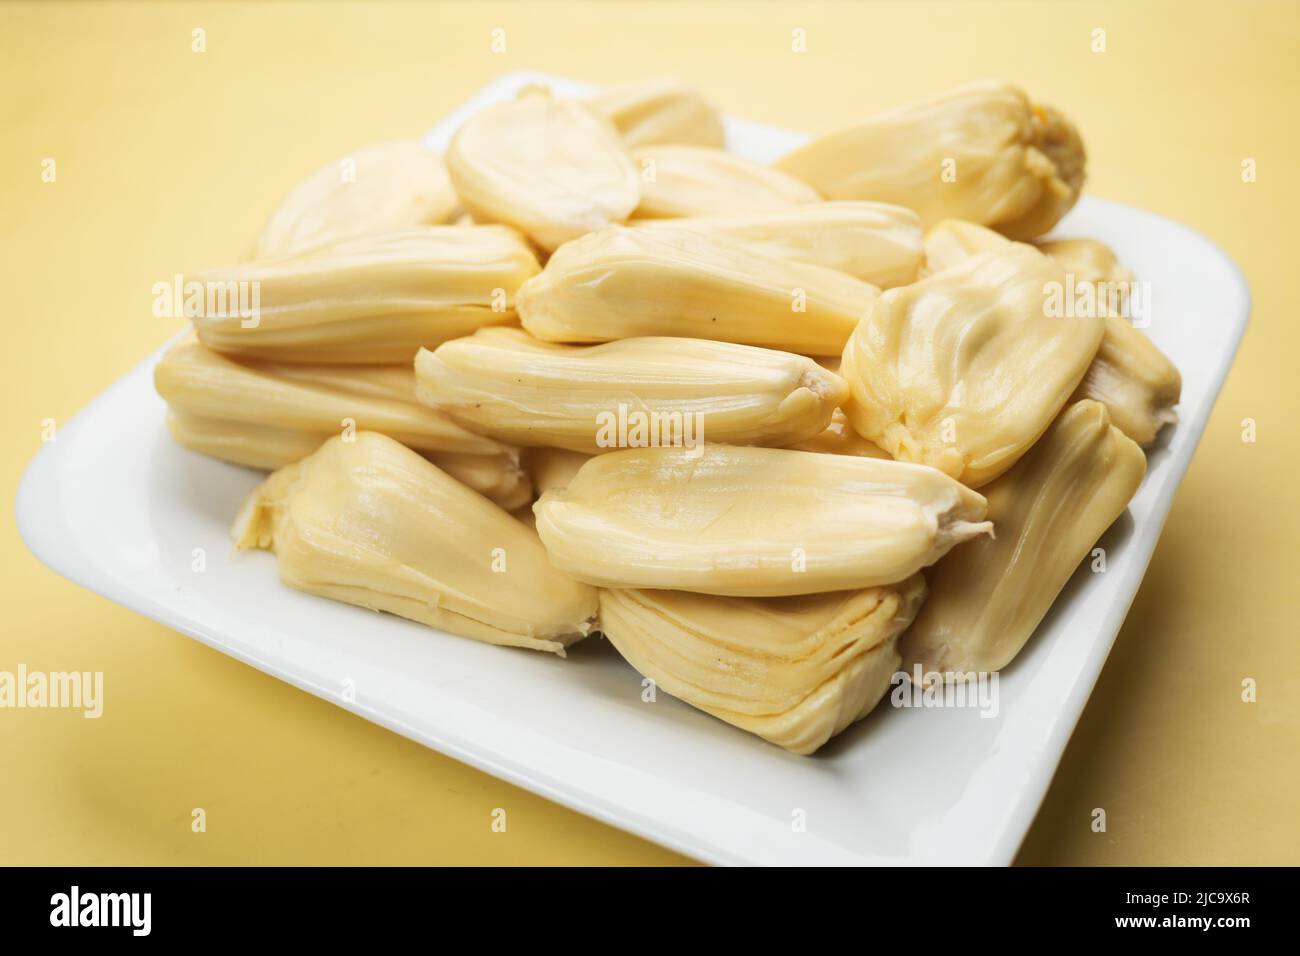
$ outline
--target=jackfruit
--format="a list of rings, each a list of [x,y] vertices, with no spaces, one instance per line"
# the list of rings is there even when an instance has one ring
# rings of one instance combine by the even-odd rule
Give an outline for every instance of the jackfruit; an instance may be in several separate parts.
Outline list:
[[[266,360],[315,363],[398,363],[411,361],[419,347],[466,335],[483,326],[514,322],[514,294],[521,284],[540,270],[534,254],[516,233],[502,226],[430,226],[348,239],[284,257],[253,261],[202,275],[195,281],[208,292],[203,303],[187,304],[187,313],[203,345],[224,353]]]
[[[738,444],[786,445],[816,435],[828,426],[833,410],[848,397],[844,381],[806,357],[786,352],[693,338],[641,337],[588,346],[573,346],[539,341],[521,329],[495,328],[442,344],[436,351],[420,350],[415,363],[419,399],[472,431],[523,446],[547,445],[592,454],[629,444],[699,444],[706,440]]]
[[[1107,308],[1106,333],[1098,353],[1074,397],[1078,399],[1094,399],[1107,405],[1113,424],[1144,448],[1152,444],[1163,426],[1178,421],[1174,409],[1181,397],[1181,374],[1169,358],[1128,318],[1138,318],[1134,293],[1138,291],[1132,271],[1120,265],[1113,251],[1101,242],[1085,239],[1065,239],[1040,242],[1038,247],[1058,261],[1080,282],[1091,282],[1097,289],[1093,299]],[[1123,314],[1115,314],[1117,304]]]
[[[1106,405],[1113,421],[1126,435],[1144,447],[1151,445],[1162,427],[1178,420],[1174,407],[1180,402],[1182,375],[1169,359],[1141,332],[1123,318],[1108,315],[1103,343],[1075,394],[1074,399],[1094,399]]]
[[[968,259],[981,254],[1007,251],[1014,248],[1012,241],[993,230],[977,224],[953,219],[946,219],[932,226],[924,234],[924,263],[919,274],[923,279],[958,265]]]
[[[876,287],[831,269],[775,258],[743,243],[665,225],[656,229],[615,227],[591,234],[562,247],[550,258],[545,269],[519,289],[517,308],[525,330],[545,341],[588,343],[643,336],[681,336],[739,343],[812,355],[836,355],[878,294]]]
[[[1065,274],[1057,264],[1029,245],[1010,244],[1004,252],[981,254],[915,284],[883,293],[844,349],[841,370],[853,396],[844,409],[857,432],[897,459],[931,465],[973,487],[980,487],[1010,467],[1042,434],[1078,385],[1099,347],[1105,323],[1100,316],[1052,315],[1049,288],[1065,286]]]
[[[478,221],[503,223],[514,226],[547,252],[583,234],[627,219],[639,202],[638,176],[613,124],[582,103],[552,97],[545,91],[530,87],[513,101],[491,105],[475,115],[454,135],[445,158],[455,189],[467,211]]]
[[[1034,243],[1039,249],[1060,263],[1067,273],[1074,274],[1076,281],[1095,282],[1133,283],[1135,277],[1132,271],[1120,265],[1114,251],[1100,241],[1090,239],[1068,238],[1066,239],[1040,240]]]
[[[552,567],[533,531],[399,442],[373,432],[359,432],[352,443],[333,437],[311,456],[275,472],[248,497],[231,532],[239,549],[260,548],[276,552],[281,578],[286,585],[316,595],[396,615],[488,643],[530,648],[564,655],[566,647],[589,632],[598,607],[597,592]]]
[[[744,243],[774,257],[796,261],[840,271],[884,289],[915,282],[923,257],[922,233],[916,213],[901,207],[867,202],[820,202],[770,212],[745,215],[634,221],[635,227],[685,229]]]
[[[919,665],[923,672],[987,672],[1001,670],[1019,653],[1085,556],[1131,501],[1144,476],[1147,461],[1139,447],[1111,424],[1105,405],[1086,399],[1070,405],[1037,444],[1017,465],[986,488],[988,515],[997,528],[997,537],[970,541],[953,550],[926,573],[931,595],[901,642],[905,671],[911,672]]]
[[[1181,399],[1181,374],[1169,359],[1122,314],[1136,305],[1130,293],[1135,289],[1133,272],[1121,266],[1112,250],[1096,240],[1064,239],[1037,242],[1037,247],[1061,265],[1067,273],[1066,296],[1090,292],[1083,286],[1092,285],[1090,307],[1085,297],[1083,310],[1098,311],[1106,316],[1102,343],[1073,399],[1091,398],[1107,404],[1113,423],[1142,446],[1151,445],[1162,426],[1178,420],[1174,408]],[[997,233],[973,224],[950,220],[934,225],[926,234],[926,274],[944,270],[978,253],[1010,249],[1011,244]]]
[[[297,252],[319,245],[362,235],[398,231],[411,226],[445,224],[455,216],[459,203],[441,156],[412,141],[394,141],[370,145],[323,167],[291,191],[270,219],[256,243],[252,258],[265,259]]]
[[[639,174],[640,201],[632,217],[638,219],[649,219],[727,215],[741,215],[785,210],[822,200],[816,191],[795,177],[720,149],[699,146],[656,144],[632,149],[630,154]]]
[[[186,448],[249,467],[271,471],[309,455],[331,436],[362,429],[382,432],[421,453],[471,487],[508,508],[531,499],[531,488],[516,449],[469,431],[417,401],[414,371],[408,366],[325,366],[240,362],[206,349],[191,337],[169,350],[153,371],[156,389],[169,405],[168,426],[175,440]]]
[[[1057,110],[1031,102],[1023,91],[1007,83],[991,81],[964,86],[935,97],[872,117],[854,126],[815,139],[779,160],[775,167],[805,181],[828,199],[874,200],[914,208],[926,227],[949,217],[987,225],[1012,238],[1029,239],[1046,233],[1074,206],[1085,180],[1086,157],[1082,141],[1075,126]]]
[[[854,430],[850,421],[842,409],[836,408],[826,429],[810,438],[788,445],[791,449],[813,452],[847,455],[872,458],[889,459],[890,455],[876,444],[862,437]]]
[[[896,643],[924,598],[925,586],[920,574],[892,586],[782,598],[727,598],[676,591],[618,589],[601,591],[601,630],[627,661],[662,690],[714,716],[798,754],[810,754],[872,709],[888,690],[899,663]]]
[[[769,597],[863,588],[901,581],[937,560],[955,544],[989,531],[983,497],[932,468],[885,460],[757,447],[706,445],[701,449],[655,448],[629,449],[598,455],[583,465],[566,487],[549,489],[534,506],[537,529],[555,566],[586,582],[606,587],[657,588],[736,596]]]
[[[675,80],[666,78],[615,86],[591,97],[586,102],[588,106],[612,122],[628,147],[665,143],[720,147],[724,145],[725,135],[722,121],[717,111],[692,87]]]
[[[592,456],[563,449],[543,447],[529,449],[526,455],[526,463],[534,487],[539,495],[553,488],[566,486],[585,462]],[[529,508],[529,519],[533,516]]]

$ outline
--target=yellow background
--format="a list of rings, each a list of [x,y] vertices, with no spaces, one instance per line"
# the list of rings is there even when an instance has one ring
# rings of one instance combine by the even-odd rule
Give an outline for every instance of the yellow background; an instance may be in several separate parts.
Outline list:
[[[1300,7],[1292,2],[1094,4],[1038,3],[764,5],[695,3],[512,4],[7,4],[0,8],[0,265],[3,498],[12,502],[22,469],[39,446],[42,419],[64,422],[177,328],[150,315],[154,281],[240,257],[282,194],[308,172],[366,142],[416,135],[498,73],[526,66],[604,83],[671,73],[695,82],[735,115],[816,132],[976,77],[1004,76],[1077,119],[1090,146],[1090,190],[1182,220],[1216,240],[1243,266],[1254,292],[1254,322],[1176,503],[1145,582],[1019,859],[1021,863],[1300,863],[1300,650],[1296,575],[1300,317],[1296,252]],[[107,710],[98,722],[62,711],[0,711],[0,863],[593,863],[660,864],[682,859],[423,749],[71,585],[40,566],[19,541],[9,512],[0,531],[4,609],[0,670],[104,670]],[[491,808],[508,809],[508,833],[490,832]],[[190,833],[190,808],[206,808],[208,832]],[[1107,809],[1108,833],[1091,832],[1091,808]],[[1258,703],[1240,701],[1242,678],[1258,680]],[[507,52],[490,52],[491,28],[506,28]],[[1258,442],[1242,443],[1240,421],[1257,419]],[[807,30],[807,53],[790,52],[791,30]],[[41,160],[56,158],[57,182],[41,183]],[[1257,160],[1258,183],[1241,182],[1241,161]],[[191,52],[191,30],[206,29],[207,53]],[[1093,28],[1106,30],[1106,53],[1090,52]]]

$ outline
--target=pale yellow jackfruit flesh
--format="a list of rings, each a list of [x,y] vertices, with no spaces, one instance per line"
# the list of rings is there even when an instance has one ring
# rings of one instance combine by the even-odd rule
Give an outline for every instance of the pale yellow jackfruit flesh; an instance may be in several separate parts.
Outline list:
[[[1123,315],[1109,314],[1106,321],[1106,332],[1097,355],[1076,392],[1075,399],[1094,399],[1107,405],[1114,425],[1143,447],[1153,444],[1162,426],[1177,422],[1175,408],[1181,397],[1181,374],[1169,358],[1142,332]],[[1132,272],[1119,264],[1113,250],[1098,241],[1083,239],[1062,239],[1038,243],[1040,248],[1059,262],[1080,282],[1090,282],[1098,289],[1095,299],[1108,305],[1118,301],[1122,308],[1128,300],[1135,280]]]
[[[314,432],[235,422],[172,411],[166,416],[169,431],[178,444],[196,452],[262,471],[278,470],[315,452],[323,442],[339,432],[324,435]],[[489,454],[426,451],[421,454],[448,474],[501,507],[511,511],[534,500],[529,473],[522,468],[518,450],[504,447],[500,452]]]
[[[417,349],[466,335],[481,327],[514,322],[514,292],[540,268],[532,251],[517,233],[502,226],[429,226],[347,239],[288,256],[252,261],[197,277],[203,288],[231,290],[219,300],[207,295],[199,314],[188,315],[204,345],[228,354],[271,361],[319,363],[399,363],[412,361]]]
[[[1135,278],[1133,272],[1120,264],[1113,250],[1100,241],[1090,239],[1066,238],[1062,239],[1040,240],[1034,243],[1039,249],[1061,264],[1066,271],[1074,276],[1076,281],[1096,283],[1104,282],[1131,283]]]
[[[946,219],[930,227],[924,234],[924,262],[919,277],[925,278],[954,267],[973,257],[986,253],[1005,252],[1015,247],[1012,241],[993,230],[977,224],[953,219]],[[1045,252],[1042,245],[1036,247]]]
[[[1178,417],[1174,409],[1181,397],[1181,373],[1150,339],[1123,318],[1108,316],[1102,345],[1075,394],[1076,399],[1094,399],[1106,404],[1115,425],[1141,446],[1151,446],[1163,425],[1175,423]]]
[[[601,591],[601,630],[635,669],[655,681],[657,688],[725,721],[798,754],[810,754],[872,709],[887,692],[900,660],[895,644],[925,597],[925,584],[918,574],[894,586],[783,598],[728,598],[674,591],[610,590]]]
[[[467,121],[453,137],[446,154],[446,163],[459,199],[476,221],[504,223],[513,226],[547,251],[583,234],[627,219],[639,202],[638,176],[614,125],[584,104],[552,97],[536,88],[525,91],[515,100],[486,107]]]
[[[587,105],[613,123],[628,147],[665,143],[720,147],[724,145],[725,133],[721,117],[696,89],[673,79],[665,78],[614,86],[585,100]]]
[[[789,448],[804,451],[884,459],[891,457],[884,449],[859,435],[853,428],[847,416],[842,409],[837,408],[833,413],[830,421],[824,430],[810,438],[790,444]]]
[[[819,139],[769,167],[724,152],[721,117],[693,88],[667,80],[620,87],[578,103],[534,88],[470,118],[443,159],[413,142],[376,143],[318,171],[288,195],[257,242],[253,262],[199,277],[205,292],[191,316],[200,339],[172,349],[155,371],[173,435],[186,447],[275,472],[248,498],[232,530],[238,547],[275,550],[284,582],[299,589],[492,643],[563,653],[597,622],[628,661],[667,693],[796,753],[811,753],[878,704],[900,664],[964,671],[1002,668],[1025,644],[1082,557],[1128,503],[1144,476],[1143,444],[1174,416],[1179,373],[1146,337],[1113,312],[1095,321],[1047,314],[1046,289],[1064,272],[1077,283],[1131,282],[1109,248],[1090,240],[1039,240],[1076,201],[1084,179],[1084,146],[1070,121],[1005,83],[976,84]],[[598,415],[704,416],[701,447],[607,449]],[[926,595],[925,568],[936,595],[904,637]],[[508,515],[532,498],[531,473],[542,496],[533,510]],[[243,286],[256,287],[253,316],[244,311]],[[543,272],[533,249],[554,254]]]
[[[292,190],[276,210],[254,246],[253,259],[264,259],[301,251],[318,245],[356,236],[402,230],[410,226],[442,224],[451,220],[460,206],[441,156],[412,141],[394,141],[370,145],[326,165]]]
[[[241,422],[215,417],[209,417],[171,409],[167,415],[167,427],[172,437],[179,445],[196,452],[236,464],[264,471],[271,471],[298,460],[314,452],[333,432],[326,434],[312,431]]]
[[[526,454],[526,465],[538,496],[551,489],[563,487],[569,483],[577,472],[592,456],[563,449],[547,447],[530,448]],[[529,514],[531,520],[531,508]]]
[[[688,229],[745,243],[773,257],[792,260],[844,272],[881,288],[890,288],[915,282],[923,257],[922,233],[917,215],[909,209],[882,203],[841,201],[809,203],[770,212],[707,217],[633,221],[636,227]]]
[[[1006,667],[1023,648],[1065,584],[1102,535],[1126,507],[1143,479],[1147,462],[1140,448],[1111,424],[1105,405],[1087,399],[1070,405],[1018,465],[984,489],[988,502],[988,516],[996,528],[996,537],[970,541],[956,548],[926,573],[931,595],[901,642],[904,671],[911,673],[918,664],[924,672],[990,672]]]
[[[744,243],[667,226],[653,229],[616,227],[587,235],[558,249],[542,272],[519,290],[517,306],[524,329],[544,341],[591,343],[641,336],[681,336],[733,342],[811,355],[836,355],[878,294],[876,287],[837,271],[774,257]]]
[[[509,512],[524,506],[533,500],[534,492],[528,471],[522,467],[518,450],[507,446],[502,452],[491,455],[483,455],[442,452],[429,453],[424,456],[449,475]]]
[[[323,597],[394,614],[479,641],[563,653],[567,646],[589,632],[598,607],[597,592],[552,567],[534,533],[508,513],[454,479],[411,450],[380,434],[360,431],[351,442],[335,436],[311,456],[277,471],[251,494],[231,530],[238,548],[265,548],[277,554],[281,579],[289,586]]]
[[[1010,243],[1005,251],[979,255],[910,286],[885,292],[855,331],[843,353],[841,373],[849,384],[852,398],[845,409],[855,429],[897,459],[931,465],[973,487],[980,487],[1010,467],[1041,435],[1078,385],[1100,345],[1105,321],[1099,316],[1052,315],[1049,288],[1065,288],[1065,275],[1060,266],[1030,246]]]
[[[989,531],[982,497],[932,468],[878,459],[743,446],[707,445],[700,449],[652,448],[625,449],[596,456],[582,466],[566,487],[550,489],[534,506],[539,533],[555,565],[581,579],[605,587],[659,588],[738,596],[768,597],[862,588],[901,581],[937,560],[958,542]]]
[[[706,440],[736,444],[784,445],[814,436],[827,427],[834,409],[848,397],[845,382],[807,357],[770,349],[681,337],[638,337],[585,347],[542,342],[520,329],[496,328],[442,344],[436,351],[421,350],[415,364],[419,399],[471,430],[522,446],[548,445],[593,454],[629,443],[699,444]]]
[[[312,453],[329,437],[358,429],[382,432],[435,461],[445,470],[505,507],[516,507],[532,497],[528,476],[520,467],[518,450],[468,430],[417,401],[414,370],[408,366],[309,365],[239,361],[206,349],[191,337],[169,350],[154,370],[155,387],[169,405],[168,426],[175,439],[187,448],[245,466],[267,470],[279,468]]]
[[[779,160],[775,167],[806,181],[828,199],[875,200],[914,208],[926,227],[949,217],[989,226],[1014,239],[1029,239],[1048,232],[1075,203],[1084,183],[1086,158],[1081,138],[1072,123],[1057,111],[1031,102],[1022,90],[1003,82],[983,82],[964,86],[933,98],[878,115],[849,128],[817,138]]]
[[[634,148],[629,152],[639,174],[640,201],[632,217],[638,219],[739,215],[778,211],[820,201],[822,197],[812,188],[795,177],[720,149],[697,146],[658,144]]]
[[[481,454],[497,453],[503,446],[494,440],[468,430],[416,400],[416,378],[410,366],[298,365],[236,360],[207,349],[191,336],[169,349],[154,370],[156,388],[172,410],[199,417],[319,434],[316,444],[346,427],[382,432],[419,451],[450,451]]]
[[[1107,404],[1113,423],[1140,445],[1150,446],[1163,426],[1177,421],[1175,410],[1181,395],[1181,373],[1153,342],[1120,313],[1129,301],[1135,275],[1119,263],[1113,251],[1100,241],[1084,239],[1061,239],[1036,242],[1038,248],[1060,264],[1079,292],[1092,292],[1092,308],[1106,315],[1102,343],[1073,398],[1091,398]],[[997,233],[971,223],[948,220],[933,226],[925,236],[926,261],[923,276],[949,268],[974,255],[1011,248],[1010,242]]]

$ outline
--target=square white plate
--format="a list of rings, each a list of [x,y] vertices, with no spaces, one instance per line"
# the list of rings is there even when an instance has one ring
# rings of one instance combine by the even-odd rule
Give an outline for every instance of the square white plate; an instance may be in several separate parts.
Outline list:
[[[569,659],[478,644],[405,621],[297,593],[279,584],[272,554],[232,555],[227,526],[260,475],[183,450],[166,435],[163,403],[152,388],[153,355],[82,411],[39,453],[24,476],[16,505],[20,533],[40,560],[75,582],[379,724],[544,796],[704,861],[723,863],[1009,863],[1030,823],[1137,589],[1247,323],[1249,292],[1237,268],[1214,244],[1179,224],[1139,210],[1087,197],[1057,233],[1100,238],[1151,285],[1154,321],[1148,331],[1185,376],[1180,422],[1151,455],[1149,472],[1128,513],[1104,537],[1109,569],[1102,575],[1080,569],[1025,652],[1001,678],[999,715],[988,720],[972,709],[893,710],[887,703],[812,758],[795,757],[666,696],[643,704],[640,677],[600,638],[572,647]],[[547,82],[564,95],[584,93],[586,86],[537,74],[510,74],[491,84],[431,131],[426,141],[440,148],[468,113],[531,82]],[[802,139],[799,134],[728,120],[730,149],[756,160],[769,161]],[[191,570],[199,547],[206,553],[206,571]]]

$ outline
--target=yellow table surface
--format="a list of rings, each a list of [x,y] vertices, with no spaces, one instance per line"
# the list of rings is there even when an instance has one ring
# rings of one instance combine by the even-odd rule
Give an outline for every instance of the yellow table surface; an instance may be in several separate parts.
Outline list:
[[[1297,265],[1300,6],[1293,2],[1173,3],[740,4],[696,3],[370,4],[6,4],[0,7],[0,192],[4,499],[12,502],[22,470],[40,445],[43,419],[64,422],[179,327],[150,315],[153,282],[241,257],[279,198],[302,176],[361,143],[417,135],[487,81],[510,69],[534,68],[604,83],[670,73],[694,82],[734,115],[816,132],[971,79],[1001,75],[1076,118],[1090,147],[1090,191],[1179,219],[1219,242],[1243,267],[1254,293],[1254,321],[1175,505],[1141,590],[1018,861],[1033,864],[1300,864],[1300,639],[1296,573],[1300,455],[1300,269]],[[9,509],[0,528],[4,605],[0,670],[103,670],[106,687],[102,719],[59,710],[0,710],[0,864],[674,864],[682,858],[424,749],[72,585],[41,566],[19,541]],[[206,809],[207,832],[191,832],[191,808]],[[1094,807],[1107,809],[1107,833],[1091,832]],[[1257,681],[1258,702],[1241,701],[1243,678]],[[793,29],[806,30],[807,52],[790,52]],[[1256,419],[1258,441],[1242,442],[1241,421]],[[490,828],[495,807],[508,810],[506,833]],[[1257,161],[1257,183],[1242,183],[1244,158]],[[506,52],[490,50],[494,27],[505,28]],[[206,30],[206,53],[191,51],[194,29]],[[42,182],[43,159],[56,160],[56,181]],[[1106,31],[1106,52],[1091,52],[1095,28]]]

